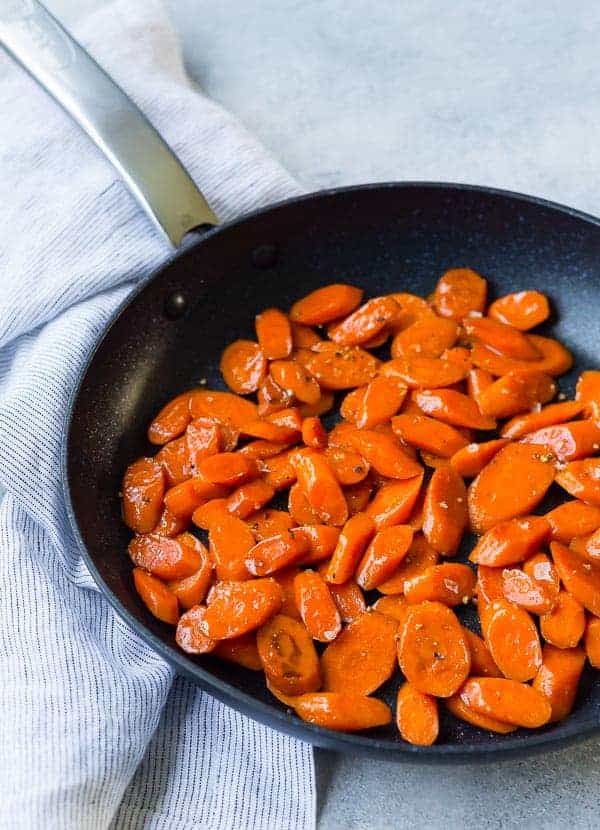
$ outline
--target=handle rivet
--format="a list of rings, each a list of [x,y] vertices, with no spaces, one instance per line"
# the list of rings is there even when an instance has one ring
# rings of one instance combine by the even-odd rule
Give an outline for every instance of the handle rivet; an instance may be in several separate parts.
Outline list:
[[[165,314],[169,319],[174,320],[178,319],[184,315],[187,309],[187,300],[184,294],[180,291],[173,291],[166,299],[164,306],[164,310]]]
[[[265,269],[273,267],[277,262],[279,258],[279,253],[277,247],[272,244],[263,244],[253,250],[251,257],[253,265],[258,268]]]

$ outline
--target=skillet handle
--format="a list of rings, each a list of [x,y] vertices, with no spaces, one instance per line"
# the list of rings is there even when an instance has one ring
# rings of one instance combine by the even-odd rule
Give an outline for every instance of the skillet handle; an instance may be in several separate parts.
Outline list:
[[[8,0],[0,9],[0,43],[67,112],[89,136],[112,163],[144,210],[173,246],[179,246],[187,232],[202,225],[217,226],[218,220],[200,191],[173,152],[138,108],[123,91],[37,0]]]

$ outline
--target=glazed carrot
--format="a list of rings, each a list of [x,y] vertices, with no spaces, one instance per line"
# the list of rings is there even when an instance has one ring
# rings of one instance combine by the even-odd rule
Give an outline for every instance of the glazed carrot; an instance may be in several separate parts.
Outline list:
[[[377,699],[344,691],[339,693],[335,692],[322,692],[305,694],[292,698],[289,702],[301,719],[323,728],[346,732],[353,732],[383,726],[391,722],[392,716],[390,709],[386,704]]]
[[[151,458],[142,458],[128,466],[125,474],[122,486],[122,501],[123,519],[129,528],[138,533],[149,533],[155,528],[161,516],[163,505],[162,503],[165,489],[165,479],[162,465]]]
[[[395,319],[399,312],[398,306],[391,296],[382,296],[370,300],[340,322],[330,324],[327,329],[329,339],[341,346],[363,345],[375,337]]]
[[[188,520],[176,517],[165,507],[162,512],[160,519],[154,530],[154,532],[162,536],[174,537],[185,531],[189,526]]]
[[[439,697],[450,697],[462,686],[469,673],[470,665],[470,651],[462,629],[452,610],[439,602],[424,602],[419,604],[410,606],[401,624],[397,641],[398,658],[401,669],[405,676],[419,691]]]
[[[289,491],[288,498],[288,510],[293,519],[296,524],[309,525],[320,523],[320,518],[317,512],[313,509],[304,493],[298,484],[293,484]]]
[[[237,340],[226,347],[221,357],[220,366],[221,373],[226,384],[234,392],[241,395],[257,391],[266,376],[267,370],[267,360],[259,345],[253,341],[243,340]]]
[[[280,611],[281,614],[299,620],[301,619],[300,613],[295,602],[294,580],[300,569],[294,565],[285,569],[278,571],[273,577],[280,586],[282,593],[282,605]]]
[[[324,456],[311,449],[307,449],[294,453],[291,459],[292,465],[296,472],[298,479],[298,484],[308,501],[324,524],[343,525],[349,516],[346,502],[340,486]]]
[[[548,602],[554,607],[557,603],[560,590],[560,581],[558,573],[551,559],[544,553],[540,552],[529,558],[523,565],[523,570],[542,590],[545,595]]]
[[[371,354],[358,346],[339,346],[329,341],[324,341],[310,350],[297,350],[295,357],[318,381],[322,389],[329,390],[344,390],[367,384],[376,376],[379,366],[379,361]]]
[[[521,331],[527,331],[543,322],[548,318],[550,311],[548,300],[545,295],[537,291],[532,290],[528,291],[522,291],[506,295],[493,302],[488,309],[489,316],[501,322],[512,326]]]
[[[297,620],[279,613],[258,629],[256,639],[258,652],[264,672],[270,683],[285,694],[297,695],[318,690],[321,684],[319,660],[311,637],[303,624]]]
[[[502,574],[504,595],[508,601],[528,612],[540,615],[546,614],[552,611],[556,604],[558,596],[558,584],[554,590],[543,582],[535,579],[529,574],[519,568],[504,568]]]
[[[559,403],[551,404],[536,411],[514,417],[499,430],[504,437],[515,440],[541,429],[566,422],[580,414],[583,408],[581,403],[574,401],[566,401]]]
[[[340,534],[340,529],[332,526],[320,524],[309,526],[302,526],[293,528],[293,535],[299,540],[304,540],[308,547],[307,552],[299,559],[299,564],[304,565],[308,565],[317,564],[329,559],[332,555],[337,545]]]
[[[340,447],[328,447],[325,452],[326,459],[339,483],[345,486],[356,484],[363,480],[367,475],[369,471],[369,465],[360,454],[352,450],[344,449]]]
[[[294,349],[310,349],[316,344],[320,342],[322,338],[313,329],[306,325],[292,321],[290,321],[293,345]]]
[[[314,404],[319,400],[321,394],[320,387],[314,377],[307,372],[305,368],[294,360],[275,360],[270,365],[269,370],[272,377],[279,387],[303,403]]]
[[[194,546],[200,557],[200,564],[196,572],[189,576],[184,578],[168,582],[168,587],[177,598],[181,607],[188,609],[203,602],[211,584],[213,576],[213,564],[204,545],[189,533],[185,533],[179,540],[183,542],[183,536],[189,547]]]
[[[341,621],[339,613],[326,583],[317,572],[309,570],[299,572],[294,580],[295,601],[303,621],[310,634],[313,638],[322,642],[330,642],[336,638],[341,629]]]
[[[142,600],[150,612],[159,620],[172,625],[176,625],[179,619],[178,604],[177,598],[162,581],[141,568],[137,567],[133,569],[133,578],[136,590]]]
[[[293,405],[294,399],[292,393],[282,388],[278,385],[269,373],[263,380],[257,391],[257,409],[255,414],[262,418]],[[244,424],[251,423],[253,419],[252,418],[244,422]]]
[[[223,428],[216,419],[202,416],[190,422],[186,429],[185,436],[187,455],[185,472],[191,476],[197,474],[200,460],[205,457],[217,454],[223,449]],[[231,437],[230,429],[227,436]],[[237,433],[236,435],[234,445],[237,441]]]
[[[266,482],[277,491],[290,487],[296,480],[296,471],[292,462],[292,458],[297,450],[291,449],[267,458],[263,458],[259,463],[260,470],[263,475]]]
[[[596,616],[600,616],[600,563],[592,562],[558,542],[551,542],[551,551],[553,560],[565,589],[589,611]]]
[[[528,372],[522,371],[506,374],[491,384],[480,393],[477,399],[478,405],[482,412],[495,418],[507,418],[526,411],[537,405],[545,403],[556,394],[556,384],[549,375],[533,370]]]
[[[258,652],[256,641],[256,636],[253,631],[239,637],[226,640],[217,641],[212,654],[220,659],[237,664],[254,671],[258,671],[262,670],[262,664]]]
[[[371,590],[389,579],[407,554],[413,539],[414,532],[412,528],[406,525],[396,525],[383,528],[378,531],[366,550],[358,566],[356,573],[356,580],[359,586],[366,591]]]
[[[495,663],[505,677],[522,682],[532,679],[536,675],[542,660],[541,647],[537,630],[531,618],[527,612],[505,600],[500,599],[492,602],[480,610],[481,627],[485,642]]]
[[[246,523],[242,520],[228,513],[221,513],[209,527],[209,550],[212,558],[215,563],[218,580],[244,580],[249,578],[250,574],[246,566],[246,560],[249,552],[255,545],[254,535]]]
[[[351,313],[360,304],[363,294],[362,290],[353,286],[342,284],[333,284],[315,290],[295,303],[292,307],[289,314],[291,321],[309,326],[321,325],[345,316]]]
[[[595,530],[586,541],[583,550],[584,555],[589,559],[593,561],[600,561],[600,534],[598,530]],[[575,545],[572,541],[572,546],[575,547]]]
[[[161,409],[148,428],[148,439],[151,443],[160,445],[169,442],[183,433],[192,418],[190,410],[190,392],[185,392],[175,397]]]
[[[450,362],[452,362],[464,368],[465,371],[470,371],[472,367],[470,354],[470,350],[461,346],[455,346],[455,347],[447,349],[442,353],[441,358]]]
[[[336,584],[343,584],[352,578],[365,550],[375,534],[376,527],[372,518],[364,513],[358,513],[345,523],[341,532],[325,577],[328,582]]]
[[[190,469],[188,447],[185,435],[168,442],[163,445],[155,457],[155,461],[161,465],[164,471],[165,477],[165,483],[167,487],[171,487],[182,482],[191,477],[192,473]]]
[[[571,495],[591,505],[600,506],[600,458],[588,458],[587,459],[569,462],[564,469],[559,470],[556,474],[556,482]]]
[[[200,390],[195,390],[191,393],[190,402],[190,412],[193,419],[203,416],[214,417],[219,421],[234,428],[239,428],[243,423],[257,416],[257,408],[255,404],[237,395],[227,392]]]
[[[555,426],[545,427],[525,436],[521,439],[522,443],[544,445],[552,452],[560,462],[570,461],[584,458],[597,452],[600,448],[600,426],[591,420],[569,422]]]
[[[367,508],[366,512],[373,520],[377,529],[394,525],[405,523],[411,515],[419,495],[423,479],[423,472],[421,474],[412,478],[388,483],[380,488]]]
[[[449,317],[460,320],[471,312],[484,312],[487,294],[487,281],[470,268],[456,268],[445,272],[438,282],[435,291],[433,301],[437,313],[443,317]]]
[[[466,682],[460,692],[460,700],[471,709],[479,713],[513,725],[529,728],[536,728],[548,722],[551,716],[551,705],[543,694],[530,686],[511,679],[497,678],[479,678],[473,677]]]
[[[591,534],[600,527],[600,507],[589,505],[576,499],[562,504],[544,515],[551,528],[551,536],[553,540],[568,544],[577,536]]]
[[[533,682],[533,688],[539,691],[547,698],[551,705],[551,711],[550,722],[557,722],[568,716],[572,710],[585,660],[585,652],[581,648],[560,649],[548,644],[544,646],[542,665]]]
[[[136,566],[150,572],[154,576],[166,580],[176,580],[188,577],[195,573],[202,564],[201,552],[195,544],[189,541],[187,537],[195,538],[189,534],[183,534],[177,538],[162,537],[157,534],[152,533],[135,536],[130,542],[128,548],[129,555]]]
[[[477,574],[476,589],[478,610],[480,619],[485,607],[496,600],[504,599],[502,575],[502,568],[488,567],[490,566],[479,565],[477,569]]]
[[[392,426],[395,432],[402,441],[421,450],[435,454],[444,458],[449,458],[468,444],[467,440],[460,432],[449,425],[422,414],[410,414],[402,413],[392,419]]]
[[[255,317],[256,332],[259,345],[265,357],[269,360],[277,360],[287,358],[291,353],[293,344],[291,327],[290,322],[286,315],[278,309],[270,307]]]
[[[255,460],[239,453],[220,453],[201,460],[198,466],[199,475],[206,481],[212,484],[221,485],[229,487],[238,486],[251,479],[257,477],[258,469]]]
[[[545,517],[537,516],[527,516],[498,523],[484,534],[479,540],[469,557],[470,561],[482,565],[501,567],[521,562],[527,559],[547,541],[550,535],[550,526]]]
[[[596,668],[600,668],[600,618],[593,616],[588,619],[585,630],[584,643],[586,655],[592,667]]]
[[[225,495],[226,490],[218,485],[210,484],[203,479],[198,481],[194,479],[189,479],[172,487],[165,493],[164,502],[167,509],[178,519],[189,520],[198,506],[213,498],[219,498]]]
[[[478,341],[475,341],[471,354],[473,364],[488,371],[495,376],[500,376],[513,372],[520,372],[534,370],[554,376],[562,375],[571,368],[573,361],[572,355],[559,343],[555,340],[537,335],[526,335],[527,338],[542,355],[540,359],[533,361],[524,361],[506,357],[500,354]]]
[[[490,652],[485,643],[480,637],[469,629],[463,626],[463,632],[466,638],[471,656],[471,673],[475,676],[499,677],[501,674],[492,657]]]
[[[317,402],[314,404],[301,403],[299,408],[301,416],[305,418],[309,417],[320,416],[330,411],[334,404],[334,395],[330,392],[321,390],[321,395]]]
[[[403,683],[398,692],[396,710],[396,723],[402,738],[413,745],[428,746],[436,741],[439,731],[439,720],[437,702],[435,698],[419,691],[409,683]]]
[[[384,594],[394,595],[403,593],[405,582],[424,572],[428,568],[437,564],[439,557],[438,553],[434,550],[421,533],[416,533],[409,551],[396,571],[386,582],[379,585],[378,590]]]
[[[324,691],[342,692],[352,694],[371,694],[392,676],[396,663],[395,637],[397,626],[396,622],[388,617],[375,611],[367,611],[343,630],[333,643],[328,644],[321,657],[321,666]]]
[[[218,593],[208,595],[208,607],[200,626],[203,633],[216,640],[229,639],[240,636],[261,626],[269,619],[280,611],[282,600],[282,592],[277,582],[269,577],[248,581],[225,581],[220,583]]]
[[[206,635],[201,628],[201,623],[205,616],[207,610],[205,606],[200,605],[196,605],[181,616],[177,625],[176,634],[176,641],[180,648],[187,653],[192,654],[202,654],[214,651],[217,644],[216,640]]]
[[[357,430],[349,432],[348,439],[352,447],[379,473],[387,478],[400,479],[407,479],[419,475],[422,471],[421,466],[408,455],[395,437],[372,430]]]
[[[535,361],[541,358],[540,353],[527,336],[514,327],[491,318],[479,317],[481,318],[468,318],[463,321],[463,328],[467,335],[477,340],[496,352],[506,357],[522,361]]]
[[[503,734],[507,734],[515,730],[516,726],[511,724],[505,723],[494,718],[482,714],[472,709],[462,701],[459,695],[455,695],[445,700],[445,704],[448,710],[456,717],[470,724],[486,730]]]
[[[262,479],[255,479],[255,480],[242,485],[231,494],[226,501],[226,509],[231,513],[239,518],[246,519],[254,513],[266,505],[274,495],[274,488],[269,485]]]
[[[362,591],[355,581],[351,580],[341,585],[329,583],[329,589],[339,613],[343,623],[351,623],[363,614],[366,610],[366,604]]]
[[[471,368],[468,373],[467,378],[467,393],[473,400],[478,401],[480,393],[494,382],[494,377],[490,373],[483,369],[479,368]]]
[[[481,471],[503,447],[507,445],[508,439],[500,438],[481,443],[470,443],[455,452],[450,459],[450,463],[454,470],[463,478],[472,478],[478,475]]]
[[[404,384],[395,382],[391,378],[377,377],[369,383],[354,390],[346,395],[340,407],[340,412],[343,418],[349,421],[359,428],[371,428],[378,424],[387,422],[400,408],[406,396],[407,388]]]
[[[253,515],[248,521],[250,529],[258,541],[278,534],[293,527],[293,519],[287,511],[276,510],[267,508]]]
[[[443,422],[456,427],[465,427],[480,430],[491,430],[497,426],[494,418],[482,415],[477,404],[466,395],[452,389],[439,389],[434,391],[430,390],[424,390],[417,393],[415,397],[416,403],[424,413]]]
[[[540,620],[540,628],[542,636],[547,642],[559,648],[572,648],[577,646],[584,634],[586,623],[583,606],[569,592],[561,590],[558,594],[556,604],[550,612],[542,616]]]
[[[399,307],[399,313],[396,320],[392,325],[395,331],[401,331],[424,317],[436,317],[435,313],[426,300],[413,294],[402,292],[397,292],[390,295]]]
[[[344,495],[348,506],[349,518],[360,512],[364,512],[367,508],[373,487],[371,481],[364,481],[354,485],[344,488]]]
[[[380,371],[383,376],[401,381],[411,388],[438,388],[452,385],[459,382],[465,378],[468,372],[466,367],[447,360],[422,356],[412,355],[408,357],[395,358],[382,365]]]
[[[582,372],[578,379],[576,387],[576,401],[583,405],[585,417],[594,418],[600,417],[600,371],[596,370],[590,370]]]
[[[420,453],[420,458],[424,465],[435,470],[445,467],[450,467],[450,460],[447,458],[441,457],[423,450]]]
[[[404,582],[404,594],[408,603],[412,605],[426,601],[433,601],[442,603],[451,607],[468,603],[474,593],[475,585],[475,572],[466,565],[454,563],[444,563],[430,568]]]
[[[468,491],[468,500],[470,523],[474,531],[481,534],[500,522],[530,513],[541,500],[550,486],[555,477],[554,456],[544,448],[535,445],[509,444],[498,452],[491,461],[472,482]]]
[[[290,444],[282,444],[277,442],[273,442],[262,439],[258,439],[248,443],[239,449],[239,453],[257,461],[261,461],[279,455],[289,449]]]
[[[463,480],[450,466],[437,469],[434,473],[427,488],[424,506],[423,533],[433,548],[443,555],[452,556],[457,552],[465,529],[468,523],[467,493]]]
[[[300,438],[302,422],[298,408],[293,407],[273,412],[263,418],[257,418],[247,422],[242,426],[241,431],[244,435],[283,445],[296,443]]]
[[[409,607],[403,595],[388,595],[380,597],[372,606],[373,610],[383,614],[399,622],[403,622],[404,617]]]
[[[245,562],[247,570],[255,576],[267,576],[277,571],[296,563],[309,550],[309,543],[304,535],[296,534],[294,530],[290,530],[259,542],[248,551]]]
[[[316,449],[326,449],[328,438],[326,431],[318,417],[309,417],[303,419],[302,426],[302,440],[306,446]]]
[[[423,317],[404,329],[395,336],[391,346],[391,354],[393,358],[408,356],[412,354],[438,358],[448,349],[454,345],[458,337],[458,325],[452,320],[431,315]]]

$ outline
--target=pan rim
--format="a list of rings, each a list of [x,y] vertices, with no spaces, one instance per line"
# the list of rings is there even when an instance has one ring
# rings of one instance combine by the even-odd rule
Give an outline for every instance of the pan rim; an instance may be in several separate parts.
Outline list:
[[[77,547],[99,590],[129,628],[174,669],[225,703],[266,725],[314,745],[342,752],[369,755],[392,761],[432,764],[447,763],[491,762],[556,749],[584,739],[600,732],[600,723],[592,718],[576,723],[565,722],[558,731],[534,733],[519,737],[504,738],[501,743],[475,744],[440,744],[427,747],[413,746],[400,740],[396,743],[373,736],[335,732],[302,721],[274,704],[267,704],[222,680],[158,637],[126,609],[104,580],[83,540],[72,499],[68,461],[73,421],[81,389],[100,347],[123,312],[169,265],[189,249],[189,244],[177,250],[133,288],[113,311],[79,371],[67,404],[61,439],[61,479],[67,515]],[[422,188],[479,193],[539,205],[600,227],[600,218],[568,206],[543,198],[504,189],[461,183],[421,181],[393,181],[338,187],[310,192],[264,206],[205,232],[195,244],[199,244],[246,221],[279,209],[305,201],[362,191]]]

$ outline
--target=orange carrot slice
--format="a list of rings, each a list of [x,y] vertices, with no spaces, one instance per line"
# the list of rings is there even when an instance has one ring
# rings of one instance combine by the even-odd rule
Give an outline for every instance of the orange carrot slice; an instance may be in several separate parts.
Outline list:
[[[436,741],[439,731],[439,718],[436,698],[421,692],[409,683],[404,683],[398,690],[396,712],[396,722],[402,738],[413,745],[428,746]]]
[[[549,722],[552,712],[550,703],[542,693],[528,685],[510,679],[498,678],[474,678],[469,679],[461,689],[460,698],[465,705],[483,715],[511,724],[528,728],[536,728]]]
[[[546,542],[550,535],[550,527],[546,518],[538,516],[528,516],[500,522],[482,536],[469,556],[470,561],[482,565],[501,567],[518,563],[528,558]]]
[[[427,488],[424,506],[423,533],[433,548],[443,555],[453,556],[457,551],[465,529],[468,523],[467,492],[462,478],[456,473],[454,469],[448,466],[437,469],[434,473]]]
[[[541,692],[550,701],[551,709],[550,723],[560,721],[569,715],[573,707],[581,674],[583,670],[586,655],[583,649],[576,648],[566,649],[559,649],[552,645],[544,645],[542,665],[533,682],[533,688]]]

